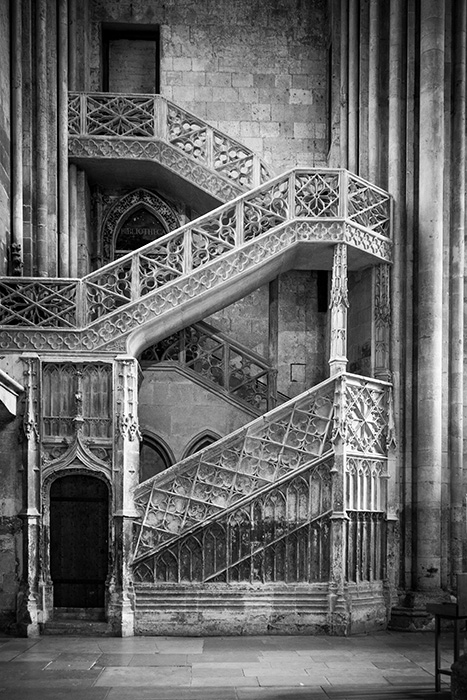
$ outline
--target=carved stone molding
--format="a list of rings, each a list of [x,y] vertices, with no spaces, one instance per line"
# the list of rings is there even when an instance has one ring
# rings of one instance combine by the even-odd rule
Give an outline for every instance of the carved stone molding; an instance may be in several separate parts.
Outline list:
[[[103,246],[104,263],[109,262],[112,258],[115,238],[121,224],[127,215],[132,211],[142,205],[157,217],[161,222],[167,233],[176,229],[181,225],[179,217],[173,208],[159,196],[148,190],[141,188],[129,193],[118,199],[110,205],[105,214],[101,235]]]
[[[122,438],[131,441],[143,439],[139,430],[138,413],[138,363],[136,359],[130,358],[117,358],[116,363],[116,371],[117,375],[116,382],[117,428],[118,433]]]

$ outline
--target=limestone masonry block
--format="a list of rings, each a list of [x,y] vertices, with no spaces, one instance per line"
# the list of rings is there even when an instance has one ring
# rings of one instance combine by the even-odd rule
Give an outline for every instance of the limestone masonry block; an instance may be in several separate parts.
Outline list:
[[[206,85],[216,87],[231,87],[232,83],[232,76],[230,72],[219,72],[207,74],[206,79]]]
[[[313,104],[313,94],[310,90],[290,89],[290,104]]]
[[[249,73],[232,73],[231,79],[233,87],[253,87],[253,74]]]

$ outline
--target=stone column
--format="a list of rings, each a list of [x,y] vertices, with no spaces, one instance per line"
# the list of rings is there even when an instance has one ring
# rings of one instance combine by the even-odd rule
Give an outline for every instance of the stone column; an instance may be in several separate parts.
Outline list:
[[[405,450],[405,402],[406,386],[404,378],[406,365],[409,361],[412,339],[410,326],[406,323],[404,309],[407,304],[407,262],[406,258],[409,254],[408,232],[405,211],[407,166],[406,161],[406,88],[407,48],[406,44],[407,22],[406,0],[391,0],[389,11],[389,55],[388,146],[388,179],[387,188],[393,198],[393,265],[390,290],[391,308],[391,329],[390,346],[392,383],[394,388],[394,418],[397,429],[397,441],[394,447],[393,461],[394,471],[391,475],[397,485],[401,480],[398,473],[404,464],[406,477],[410,472],[411,462],[411,452]],[[395,514],[403,500],[402,492],[395,492],[401,487],[395,486],[392,507]],[[402,540],[409,536],[405,529],[406,524],[401,522]],[[412,499],[407,485],[405,485],[407,504]],[[400,571],[394,574],[396,585]],[[395,557],[394,564],[399,565],[399,557]],[[402,544],[401,552],[405,551]]]
[[[23,266],[23,134],[23,120],[22,116],[23,106],[22,96],[23,90],[22,49],[22,0],[11,3],[11,20],[12,24],[11,35],[12,44],[11,57],[12,78],[11,131],[11,185],[12,207],[11,234],[11,274],[16,275],[21,275]]]
[[[420,6],[420,107],[419,174],[417,299],[418,303],[417,344],[416,448],[414,513],[417,523],[416,550],[416,588],[421,591],[437,591],[441,581],[441,531],[442,412],[443,318],[443,187],[444,165],[444,66],[445,61],[444,40],[444,21],[445,5],[435,0],[424,0]]]
[[[350,621],[348,615],[345,602],[345,568],[347,520],[344,485],[346,461],[346,432],[345,425],[346,403],[346,377],[342,376],[336,380],[334,400],[335,412],[332,433],[334,459],[331,471],[332,487],[331,541],[330,556],[329,589],[328,595],[329,625],[333,633],[344,634],[348,631],[347,626]]]
[[[58,274],[62,277],[69,277],[69,203],[68,180],[68,10],[67,5],[69,0],[58,0],[57,11],[58,39],[57,107],[58,137],[57,143],[58,157],[57,161],[58,171],[57,189],[58,193]]]
[[[348,169],[354,173],[358,173],[359,158],[359,46],[359,0],[349,0],[349,10],[348,19],[349,23],[348,60]]]
[[[71,277],[78,277],[78,173],[77,166],[73,163],[69,165],[68,187],[69,205],[69,273]]]
[[[449,463],[451,498],[451,535],[450,539],[451,585],[455,587],[457,573],[464,571],[463,552],[463,542],[465,529],[463,499],[464,490],[463,475],[463,436],[464,332],[464,293],[465,223],[466,209],[465,205],[466,115],[466,0],[454,0],[452,24],[453,30],[453,59],[452,66],[453,74],[451,150],[451,211],[450,234],[450,268],[449,377]]]
[[[35,33],[35,98],[36,114],[35,129],[36,133],[35,148],[36,205],[35,210],[35,275],[49,277],[48,232],[48,138],[47,134],[48,120],[47,99],[48,95],[47,74],[47,0],[36,0],[35,11],[36,28]]]
[[[330,375],[333,376],[347,370],[347,313],[348,305],[347,282],[347,245],[339,243],[334,247],[334,252],[330,299],[330,322],[331,326],[330,337],[330,356],[329,360],[330,370]]]
[[[348,72],[348,0],[341,0],[340,8],[340,168],[348,168]]]
[[[385,381],[391,381],[390,362],[390,339],[391,317],[390,292],[390,266],[387,264],[381,264],[374,267],[373,272],[373,309],[372,332],[372,354],[373,376],[377,379]]]
[[[39,361],[37,355],[23,355],[25,364],[24,383],[26,394],[26,402],[23,423],[25,439],[23,453],[23,472],[22,476],[23,500],[23,508],[20,516],[23,521],[23,572],[22,583],[17,605],[17,619],[18,633],[27,636],[39,636],[39,623],[43,621],[41,614],[40,575],[40,525],[41,521],[40,508],[40,461],[39,438],[39,393],[38,389],[39,375]]]
[[[115,536],[116,550],[114,554],[115,565],[110,586],[109,618],[114,631],[122,636],[132,636],[134,632],[134,596],[132,574],[129,562],[132,554],[133,534],[133,522],[138,515],[133,502],[133,491],[139,481],[139,457],[140,435],[138,425],[138,379],[139,365],[135,358],[127,356],[118,356],[115,361],[115,412],[116,418],[113,478],[115,498],[114,511]]]
[[[380,184],[380,148],[381,130],[379,100],[380,91],[379,86],[380,62],[379,11],[380,13],[380,4],[379,0],[370,0],[369,11],[369,44],[368,109],[369,116],[368,123],[368,177],[371,182],[378,185]]]

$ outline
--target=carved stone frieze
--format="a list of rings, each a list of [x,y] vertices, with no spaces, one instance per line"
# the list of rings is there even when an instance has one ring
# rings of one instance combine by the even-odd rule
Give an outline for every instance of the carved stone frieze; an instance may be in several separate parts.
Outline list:
[[[103,473],[110,477],[111,469],[111,463],[109,459],[103,460],[92,450],[91,450],[81,434],[82,433],[78,433],[68,448],[60,448],[62,453],[58,454],[52,450],[43,454],[41,473],[44,480],[49,477],[52,473],[69,469],[75,469],[78,463],[89,470]]]
[[[116,361],[116,371],[117,375],[116,382],[117,429],[120,436],[130,442],[141,439],[141,434],[139,429],[138,414],[138,365],[137,360],[130,358],[118,358]]]

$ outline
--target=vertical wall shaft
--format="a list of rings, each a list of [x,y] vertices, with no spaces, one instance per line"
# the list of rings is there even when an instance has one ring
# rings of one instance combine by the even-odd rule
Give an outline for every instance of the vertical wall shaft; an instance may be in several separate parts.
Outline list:
[[[348,17],[349,27],[348,54],[348,70],[349,74],[348,83],[348,169],[354,173],[358,173],[359,161],[358,152],[359,154],[359,16],[360,12],[359,7],[359,0],[349,0],[349,13]]]
[[[48,211],[47,197],[48,193],[48,169],[47,130],[48,126],[47,99],[47,0],[37,0],[36,5],[35,57],[36,63],[36,89],[35,93],[36,113],[35,127],[36,133],[35,149],[36,153],[35,167],[36,173],[36,201],[35,224],[36,234],[35,275],[40,276],[48,276],[49,272],[47,227]]]
[[[379,102],[380,39],[379,32],[379,11],[380,3],[376,0],[370,0],[369,11],[369,63],[368,112],[369,116],[368,125],[368,177],[371,182],[380,185],[379,149],[379,145],[381,130]]]
[[[406,355],[407,331],[402,301],[406,298],[406,259],[407,249],[405,208],[406,190],[406,44],[407,21],[405,0],[391,0],[389,20],[389,48],[388,153],[388,189],[394,200],[393,214],[394,262],[391,281],[391,367],[394,390],[394,403],[395,419],[398,431],[397,452],[397,464],[402,465],[405,460],[405,418],[403,407],[406,390],[404,379],[407,359]],[[404,538],[402,537],[401,561],[404,559]],[[399,492],[396,496],[398,505],[403,494]]]
[[[11,162],[12,180],[11,184],[12,196],[12,220],[11,227],[12,233],[11,270],[12,274],[20,274],[23,266],[23,142],[22,136],[23,126],[22,112],[23,108],[22,94],[23,90],[22,55],[22,0],[11,2],[12,30],[12,50],[11,54],[12,68],[12,93],[11,116]]]
[[[416,555],[416,585],[419,590],[425,591],[440,588],[441,550],[440,520],[441,508],[442,435],[443,283],[443,193],[444,161],[444,4],[433,0],[424,0],[420,7],[420,138],[419,165],[418,256],[417,400],[416,451],[416,479],[415,505],[417,522]]]
[[[67,8],[68,0],[59,0],[58,5],[57,23],[58,35],[58,66],[57,77],[58,87],[57,91],[58,123],[57,145],[58,155],[58,263],[58,275],[64,277],[69,276],[69,225],[68,162],[68,12]]]
[[[463,373],[464,351],[464,301],[465,211],[466,105],[466,0],[454,0],[452,21],[453,37],[452,127],[451,148],[451,210],[450,233],[450,304],[449,337],[449,461],[451,500],[450,514],[451,518],[450,557],[451,561],[452,587],[456,585],[455,575],[463,571],[462,541],[465,529],[463,507],[464,482],[463,477]]]
[[[348,0],[341,0],[340,23],[340,167],[344,168],[348,168]]]

